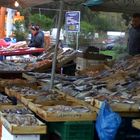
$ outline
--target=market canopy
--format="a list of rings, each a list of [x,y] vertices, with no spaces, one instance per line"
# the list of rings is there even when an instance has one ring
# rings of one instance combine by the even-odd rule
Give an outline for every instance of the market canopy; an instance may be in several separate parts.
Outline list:
[[[112,12],[116,12],[131,13],[140,12],[140,0],[87,0],[84,5],[89,7],[91,10],[96,11]]]
[[[18,0],[18,4],[19,3],[21,7],[25,8],[34,6],[43,4],[51,2],[53,2],[53,0]],[[12,8],[15,7],[14,4],[16,0],[1,0],[0,2],[0,6]]]
[[[46,4],[52,2],[57,2],[61,0],[17,0],[21,7],[24,8],[31,7],[39,5]],[[11,8],[15,7],[14,4],[16,0],[0,0],[0,6]],[[66,2],[74,2],[79,0],[63,0]]]

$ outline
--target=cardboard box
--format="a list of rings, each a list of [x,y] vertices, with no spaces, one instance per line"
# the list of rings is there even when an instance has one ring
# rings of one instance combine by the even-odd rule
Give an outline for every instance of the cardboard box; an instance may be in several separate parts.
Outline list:
[[[105,60],[98,60],[88,59],[80,57],[77,57],[76,60],[76,69],[78,70],[82,70],[90,67],[91,66],[98,65],[96,64],[101,64],[107,61]]]

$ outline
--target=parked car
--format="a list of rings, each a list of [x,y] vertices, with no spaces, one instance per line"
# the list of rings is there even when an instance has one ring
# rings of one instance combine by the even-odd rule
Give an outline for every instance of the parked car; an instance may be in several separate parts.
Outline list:
[[[108,50],[112,50],[116,45],[116,43],[107,43],[109,44],[105,44],[105,49]]]
[[[119,45],[119,41],[120,39],[121,38],[112,36],[110,37],[104,41],[104,49],[107,50],[111,50],[116,46],[117,46],[118,43]]]

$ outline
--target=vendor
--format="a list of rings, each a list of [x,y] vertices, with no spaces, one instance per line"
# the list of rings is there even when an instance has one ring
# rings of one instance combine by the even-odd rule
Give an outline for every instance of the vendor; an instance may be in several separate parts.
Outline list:
[[[140,13],[135,13],[134,15],[133,13],[132,22],[132,26],[129,31],[128,46],[129,54],[132,55],[140,54]]]
[[[30,47],[43,48],[44,46],[44,33],[40,30],[39,26],[34,25],[32,26],[31,26],[30,30],[31,28],[31,40],[29,44],[27,45]]]

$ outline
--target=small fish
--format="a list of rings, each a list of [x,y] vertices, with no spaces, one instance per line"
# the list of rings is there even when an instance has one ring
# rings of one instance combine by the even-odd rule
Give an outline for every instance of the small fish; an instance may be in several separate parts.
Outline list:
[[[136,102],[128,100],[123,100],[122,102],[124,103],[133,104]]]

